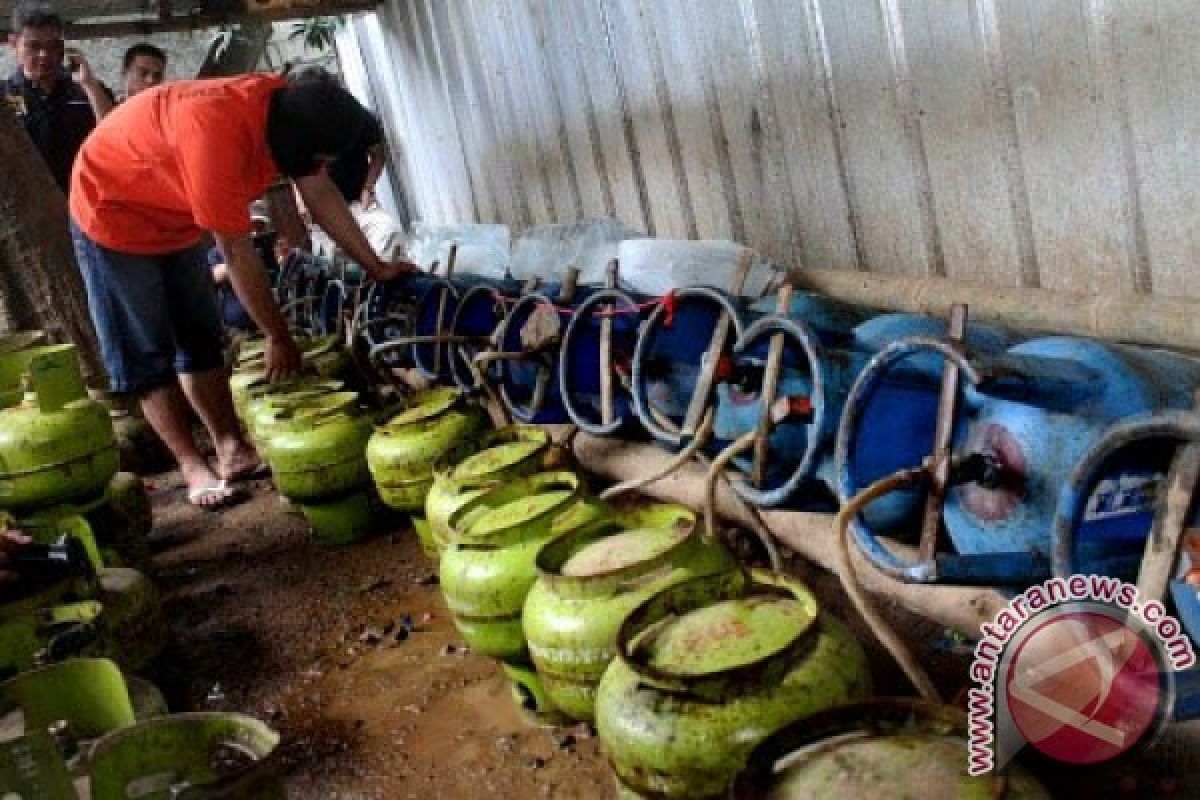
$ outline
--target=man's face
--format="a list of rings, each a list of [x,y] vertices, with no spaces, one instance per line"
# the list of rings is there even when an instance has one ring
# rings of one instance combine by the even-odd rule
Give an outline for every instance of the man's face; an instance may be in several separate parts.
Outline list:
[[[27,79],[38,84],[52,84],[58,79],[63,62],[65,50],[65,43],[62,31],[55,26],[27,27],[9,38],[17,59]]]
[[[165,65],[161,60],[149,55],[137,55],[124,75],[126,97],[130,98],[142,91],[158,86],[164,81]]]

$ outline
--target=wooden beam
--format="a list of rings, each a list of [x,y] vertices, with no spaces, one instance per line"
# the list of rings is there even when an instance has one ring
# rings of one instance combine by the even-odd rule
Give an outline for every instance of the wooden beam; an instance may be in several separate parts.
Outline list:
[[[157,15],[134,18],[122,15],[110,20],[101,15],[86,18],[94,21],[79,22],[69,21],[68,35],[72,39],[81,40],[184,31],[193,31],[250,21],[281,21],[319,16],[330,16],[375,10],[383,0],[320,0],[310,5],[265,8],[256,10],[247,8],[162,14],[164,10],[170,11],[173,4],[170,0],[160,0]],[[6,33],[12,11],[7,11],[0,19],[0,33]]]

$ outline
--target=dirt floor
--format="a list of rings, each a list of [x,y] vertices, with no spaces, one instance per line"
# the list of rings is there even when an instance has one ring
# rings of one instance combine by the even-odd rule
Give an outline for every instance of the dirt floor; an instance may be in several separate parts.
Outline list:
[[[218,514],[188,507],[177,476],[166,475],[148,480],[155,505],[155,567],[174,637],[153,679],[165,690],[174,710],[238,710],[261,716],[281,730],[291,798],[586,798],[594,800],[615,796],[600,744],[588,728],[548,729],[531,726],[516,709],[502,674],[490,660],[468,651],[455,631],[436,586],[436,574],[404,518],[382,523],[380,534],[350,547],[330,549],[311,542],[303,519],[285,513],[268,482],[258,485],[253,501]],[[1188,785],[1197,773],[1180,775],[1173,767],[1181,757],[1193,765],[1195,752],[1157,746],[1147,759],[1084,771],[1050,764],[1037,770],[1059,797],[1131,798],[1200,796]],[[847,607],[833,577],[793,561],[794,571],[809,580],[828,607],[849,622],[867,645],[879,694],[907,693],[903,680]],[[945,644],[942,630],[892,610],[908,633],[921,642],[922,658],[950,698],[965,683],[966,655]]]

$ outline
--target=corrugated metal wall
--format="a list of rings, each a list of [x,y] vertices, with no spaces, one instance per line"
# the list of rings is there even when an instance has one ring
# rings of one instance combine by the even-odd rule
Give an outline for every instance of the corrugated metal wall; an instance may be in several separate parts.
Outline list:
[[[377,14],[356,20],[357,36],[387,119],[415,216],[432,223],[501,222],[520,227],[608,214],[659,237],[729,238],[750,244],[781,263],[905,274],[943,275],[964,282],[1096,292],[1127,291],[1200,296],[1191,275],[1200,247],[1200,14],[1192,0],[391,0]]]

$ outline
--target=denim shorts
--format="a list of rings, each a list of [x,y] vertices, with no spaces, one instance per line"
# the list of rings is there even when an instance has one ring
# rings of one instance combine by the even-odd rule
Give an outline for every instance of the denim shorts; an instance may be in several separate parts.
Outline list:
[[[113,251],[96,243],[72,223],[72,234],[78,263],[86,286],[90,310],[113,393],[139,393],[174,382],[176,373],[197,373],[224,367],[223,328],[205,252],[200,246],[169,254],[146,256]]]

